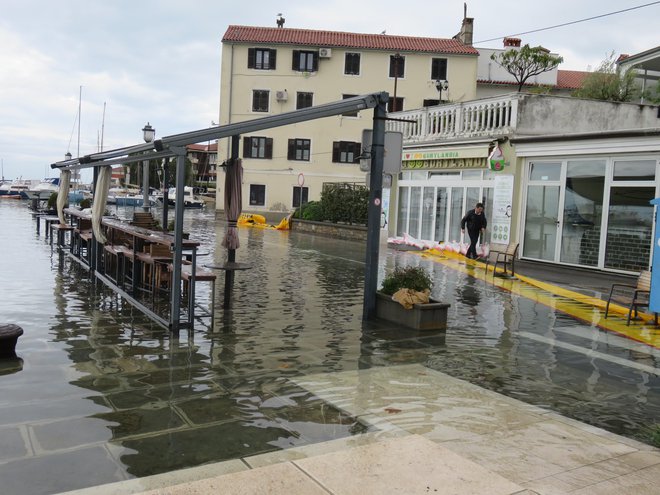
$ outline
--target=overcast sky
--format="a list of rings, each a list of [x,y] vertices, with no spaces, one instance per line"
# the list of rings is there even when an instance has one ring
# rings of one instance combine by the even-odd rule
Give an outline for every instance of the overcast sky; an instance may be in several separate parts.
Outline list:
[[[459,31],[463,14],[463,1],[393,0],[290,0],[282,2],[206,0],[0,0],[0,157],[5,178],[40,178],[56,175],[48,165],[63,158],[68,150],[76,157],[78,150],[77,117],[80,85],[82,89],[80,155],[97,152],[102,125],[104,101],[106,109],[103,138],[105,150],[142,143],[142,127],[149,121],[159,137],[206,127],[218,120],[221,40],[228,25],[274,26],[278,12],[286,18],[285,27],[344,31],[449,38]],[[565,58],[559,69],[584,70],[596,67],[610,52],[634,54],[658,46],[657,21],[660,17],[660,2],[651,6],[574,25],[520,36],[525,44],[542,45]],[[501,40],[479,42],[651,3],[643,0],[473,0],[468,2],[468,16],[474,18],[475,47],[501,47]]]

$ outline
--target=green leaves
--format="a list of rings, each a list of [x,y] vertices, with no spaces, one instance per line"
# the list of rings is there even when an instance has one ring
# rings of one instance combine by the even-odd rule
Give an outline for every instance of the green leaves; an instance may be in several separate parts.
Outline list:
[[[430,276],[425,269],[418,267],[408,266],[403,268],[398,267],[390,274],[384,278],[382,285],[381,292],[387,295],[392,295],[402,288],[412,289],[416,291],[421,292],[432,288],[433,283]]]
[[[554,56],[546,49],[540,46],[532,48],[527,44],[519,49],[513,49],[498,53],[493,53],[490,58],[503,67],[508,72],[513,75],[518,85],[518,91],[520,91],[527,80],[531,77],[551,70],[558,66],[564,59],[560,56]]]

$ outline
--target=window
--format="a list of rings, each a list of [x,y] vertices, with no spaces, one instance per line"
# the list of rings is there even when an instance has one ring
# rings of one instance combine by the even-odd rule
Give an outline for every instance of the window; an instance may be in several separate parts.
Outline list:
[[[423,107],[427,107],[439,105],[440,104],[440,100],[438,99],[424,99],[423,102]]]
[[[307,139],[289,139],[288,144],[288,153],[287,157],[289,160],[308,161],[310,160],[310,156],[311,140]]]
[[[656,165],[655,160],[633,160],[629,161],[614,161],[613,180],[616,181],[651,181],[655,180],[655,171]]]
[[[447,59],[443,58],[432,58],[431,71],[431,80],[447,80]]]
[[[314,72],[318,70],[318,52],[313,51],[295,50],[293,51],[292,68],[294,71],[307,72]]]
[[[276,50],[272,49],[248,48],[248,68],[266,70],[275,70],[276,66]]]
[[[337,141],[333,143],[332,162],[339,163],[359,163],[359,159],[361,147],[361,143],[357,142]]]
[[[253,90],[252,107],[252,112],[269,112],[269,90]]]
[[[298,92],[297,94],[296,109],[301,109],[313,106],[313,93],[307,92]]]
[[[387,106],[387,112],[403,111],[403,98],[401,97],[397,97],[395,102],[393,97],[390,97]]]
[[[250,191],[249,204],[252,206],[265,206],[265,190],[266,186],[259,184],[250,184]]]
[[[293,189],[293,197],[292,206],[295,208],[301,206],[301,198],[303,205],[308,203],[308,187],[304,187],[294,186]],[[302,193],[302,199],[301,196],[301,191]]]
[[[243,141],[243,158],[262,158],[271,159],[272,157],[273,139],[265,137],[245,137]]]
[[[346,112],[341,114],[342,116],[351,117],[358,117],[358,111],[352,111],[350,112]],[[345,99],[357,96],[359,95],[349,94],[343,94],[341,99]]]
[[[345,53],[345,64],[344,73],[347,75],[360,75],[360,53]]]
[[[397,77],[401,78],[404,77],[405,71],[405,58],[398,54],[390,56],[389,78],[390,77],[392,78]]]

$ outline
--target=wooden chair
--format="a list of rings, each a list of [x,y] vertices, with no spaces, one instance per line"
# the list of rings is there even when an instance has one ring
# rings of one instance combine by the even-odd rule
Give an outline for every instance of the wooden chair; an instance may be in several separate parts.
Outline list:
[[[486,260],[486,270],[488,269],[488,265],[492,263],[493,265],[493,277],[495,276],[498,265],[501,265],[504,271],[504,275],[507,275],[507,267],[510,267],[510,276],[515,276],[515,260],[518,253],[519,243],[510,242],[504,250],[491,249]]]
[[[624,284],[613,284],[607,301],[604,318],[607,318],[611,301],[617,303],[628,308],[627,320],[626,324],[630,326],[631,317],[634,310],[634,318],[638,320],[638,308],[643,307],[649,307],[650,301],[651,271],[645,270],[639,274],[636,285]],[[658,315],[654,312],[654,324],[658,325]]]
[[[136,257],[142,264],[143,282],[145,286],[149,286],[154,294],[161,286],[162,282],[170,278],[163,277],[163,272],[167,272],[167,266],[172,260],[172,254],[169,246],[160,244],[152,244],[145,246],[145,252],[137,253]]]

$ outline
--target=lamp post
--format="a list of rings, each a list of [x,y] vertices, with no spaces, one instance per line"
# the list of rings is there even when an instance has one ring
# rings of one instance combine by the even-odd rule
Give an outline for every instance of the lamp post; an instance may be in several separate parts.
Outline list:
[[[397,88],[399,69],[399,63],[402,58],[398,52],[393,56],[394,66],[394,86],[393,97],[392,108],[389,110],[392,112],[397,112]]]
[[[67,160],[67,161],[72,159],[72,154],[69,152],[68,151],[65,155],[65,160]]]
[[[449,85],[447,80],[441,80],[439,79],[435,81],[435,85],[439,95],[439,104],[443,104],[442,93],[443,91],[447,91]]]
[[[149,163],[147,159],[143,163],[143,211],[149,211]],[[149,121],[142,130],[145,143],[149,143],[153,141],[155,136],[155,129],[150,126]]]

